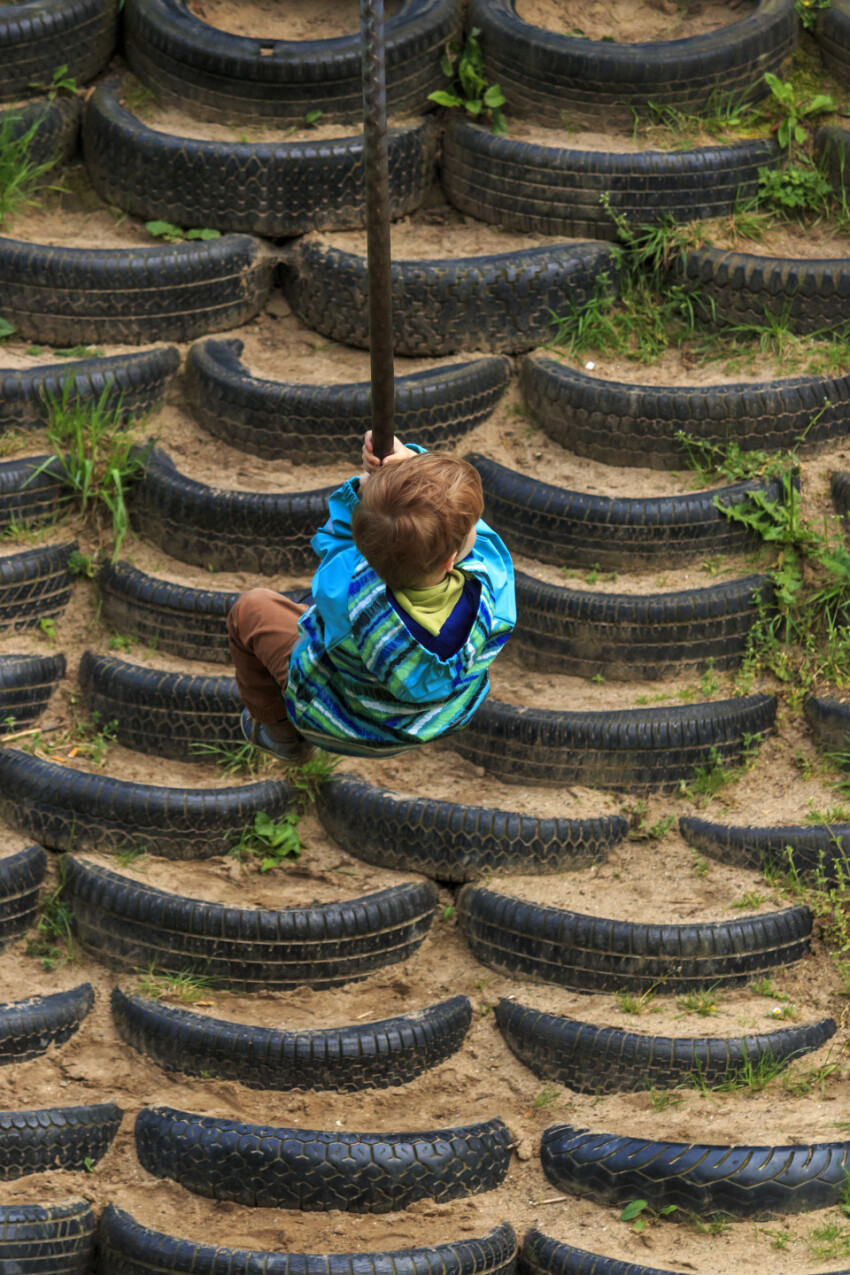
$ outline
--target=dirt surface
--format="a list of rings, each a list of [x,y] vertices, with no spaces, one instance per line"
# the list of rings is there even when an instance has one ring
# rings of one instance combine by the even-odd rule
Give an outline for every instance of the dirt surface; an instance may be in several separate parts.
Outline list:
[[[618,43],[657,42],[695,37],[743,20],[757,7],[744,0],[730,3],[723,0],[611,0],[591,0],[587,3],[577,3],[573,0],[516,0],[517,15],[528,23],[564,35],[583,36],[591,40],[612,40]]]
[[[291,7],[282,7],[273,0],[254,0],[247,6],[235,0],[189,0],[188,7],[191,13],[211,26],[237,35],[253,37],[266,41],[306,41],[327,40],[358,33],[360,24],[359,9],[354,0],[308,0]],[[388,0],[384,7],[385,20],[392,17],[401,9],[401,0]]]
[[[659,988],[649,997],[588,996],[503,975],[475,961],[458,925],[457,889],[441,886],[432,930],[412,960],[338,989],[243,996],[201,987],[187,1007],[199,1015],[294,1030],[376,1021],[465,993],[473,1004],[473,1025],[459,1053],[402,1089],[355,1094],[253,1091],[234,1082],[166,1073],[120,1040],[108,1009],[111,987],[174,999],[175,987],[144,972],[110,971],[76,947],[45,960],[35,930],[0,956],[0,1000],[47,993],[92,981],[96,1007],[73,1040],[33,1062],[0,1069],[0,1108],[15,1110],[113,1099],[126,1113],[118,1139],[93,1173],[47,1173],[0,1185],[0,1204],[84,1196],[100,1207],[111,1201],[154,1229],[204,1242],[294,1254],[398,1249],[470,1238],[507,1219],[521,1236],[529,1225],[607,1257],[693,1275],[805,1275],[848,1267],[850,1226],[839,1208],[765,1223],[733,1222],[724,1228],[651,1215],[643,1232],[618,1219],[620,1211],[563,1195],[546,1181],[539,1162],[539,1136],[550,1123],[685,1142],[798,1144],[848,1139],[847,978],[828,955],[839,943],[818,917],[811,955],[757,988],[713,989],[695,1001]],[[380,763],[344,759],[339,767],[395,792],[550,818],[628,817],[631,835],[592,868],[549,876],[491,876],[489,887],[545,905],[600,917],[678,923],[735,918],[787,908],[797,896],[757,872],[720,864],[693,850],[677,829],[680,815],[697,814],[722,824],[763,826],[850,822],[838,776],[815,748],[801,712],[803,688],[764,677],[745,687],[728,674],[678,676],[659,683],[594,681],[528,669],[510,643],[492,671],[493,697],[519,705],[594,712],[691,704],[762,689],[780,696],[776,730],[741,769],[723,768],[708,791],[696,781],[667,797],[500,783],[444,745]],[[132,1143],[135,1114],[151,1104],[287,1127],[394,1132],[446,1128],[501,1116],[512,1132],[515,1152],[506,1182],[493,1192],[442,1206],[425,1201],[400,1214],[364,1217],[254,1209],[206,1200],[140,1169]],[[511,1054],[494,1021],[493,1007],[502,996],[558,1014],[651,1035],[738,1037],[833,1016],[840,1026],[833,1041],[760,1091],[707,1092],[694,1085],[663,1092],[580,1096],[533,1074]],[[54,630],[0,635],[0,653],[65,653],[69,671],[33,734],[11,742],[72,768],[170,788],[219,788],[282,774],[272,760],[230,777],[207,761],[177,764],[99,740],[78,685],[78,664],[86,648],[154,668],[227,676],[228,666],[179,660],[111,629],[99,614],[94,584],[81,578]],[[134,880],[180,894],[239,907],[285,908],[360,896],[416,876],[362,863],[329,839],[307,803],[298,824],[302,857],[265,873],[232,857],[192,863],[86,856]],[[551,441],[528,417],[514,381],[490,419],[461,440],[456,452],[476,451],[542,482],[603,496],[645,498],[701,490],[701,480],[684,462],[678,473],[612,468],[574,455]],[[223,489],[266,492],[315,491],[358,471],[357,450],[346,463],[309,465],[259,460],[211,436],[193,419],[178,375],[161,409],[135,432],[155,437],[183,474]],[[369,381],[369,354],[326,340],[299,322],[276,290],[263,314],[229,335],[244,342],[243,363],[252,376],[314,385]],[[705,3],[567,4],[518,0],[519,16],[535,24],[621,42],[684,39],[743,19],[755,6]],[[717,385],[800,374],[788,352],[735,354],[709,345],[670,350],[650,365],[594,351],[568,361],[592,376],[641,384]],[[2,228],[11,238],[81,247],[137,247],[155,244],[139,220],[102,207],[78,164],[66,173],[64,187]],[[644,594],[704,588],[764,568],[767,558],[736,554],[638,572],[598,572],[516,558],[517,568],[541,580],[599,594]],[[393,254],[407,260],[490,254],[562,241],[483,226],[449,207],[436,185],[423,210],[392,227]],[[357,30],[356,5],[301,4],[295,12],[258,0],[249,5],[190,0],[191,11],[214,27],[271,41],[328,39]],[[207,572],[173,558],[129,531],[121,556],[156,578],[224,591],[304,585],[308,578]],[[825,226],[805,231],[777,223],[759,243],[743,242],[720,221],[704,229],[707,243],[782,256],[836,256],[849,248]],[[549,144],[619,151],[683,144],[671,135],[550,131],[510,121],[512,137]],[[274,130],[193,123],[136,93],[127,103],[155,129],[236,141],[274,140]],[[829,471],[850,466],[850,447],[843,441],[804,461],[804,513],[819,522],[830,515]],[[2,539],[0,558],[28,546],[79,538],[86,552],[105,551],[109,538],[74,515],[61,526]],[[0,371],[62,361],[53,350],[16,339],[0,341]],[[46,451],[43,433],[0,436],[1,458]],[[363,233],[318,236],[347,251],[365,252]],[[0,855],[27,844],[14,829],[0,827]],[[397,377],[435,365],[435,360],[396,359]],[[341,135],[320,125],[304,136]],[[50,854],[51,887],[60,857]]]

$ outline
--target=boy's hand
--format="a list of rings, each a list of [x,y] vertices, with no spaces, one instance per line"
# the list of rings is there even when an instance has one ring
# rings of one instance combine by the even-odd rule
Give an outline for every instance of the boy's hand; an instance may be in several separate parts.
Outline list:
[[[362,453],[363,464],[367,474],[376,472],[382,465],[395,464],[418,454],[414,451],[403,445],[398,438],[393,438],[393,453],[380,461],[375,455],[372,444],[373,430],[368,430],[365,435]]]

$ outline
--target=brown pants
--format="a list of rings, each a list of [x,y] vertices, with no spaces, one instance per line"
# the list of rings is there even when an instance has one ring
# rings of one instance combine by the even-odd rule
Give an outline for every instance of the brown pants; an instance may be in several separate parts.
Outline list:
[[[230,650],[239,694],[254,720],[269,725],[287,718],[284,696],[288,678],[289,657],[298,637],[297,620],[309,608],[267,588],[256,588],[240,596],[230,611],[227,620]]]

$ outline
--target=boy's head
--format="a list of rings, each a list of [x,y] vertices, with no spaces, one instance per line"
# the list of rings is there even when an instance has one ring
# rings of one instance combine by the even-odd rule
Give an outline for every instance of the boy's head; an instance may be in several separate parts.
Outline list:
[[[460,551],[483,511],[483,492],[479,474],[469,462],[427,452],[381,468],[371,475],[361,492],[361,501],[353,513],[352,530],[356,545],[370,565],[392,590],[423,586]]]

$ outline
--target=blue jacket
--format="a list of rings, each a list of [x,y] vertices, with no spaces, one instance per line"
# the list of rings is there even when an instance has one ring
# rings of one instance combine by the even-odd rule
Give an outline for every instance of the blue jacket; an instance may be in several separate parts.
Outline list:
[[[352,479],[332,494],[329,503],[330,518],[311,541],[322,561],[313,579],[314,604],[299,621],[300,636],[291,656],[286,700],[289,717],[307,738],[330,751],[354,755],[393,755],[466,725],[489,691],[488,667],[506,641],[516,622],[513,563],[503,541],[484,521],[478,521],[476,545],[457,567],[482,582],[478,613],[463,648],[446,660],[427,650],[413,637],[387,599],[385,585],[360,554],[351,535],[351,515],[359,500],[359,479]]]

